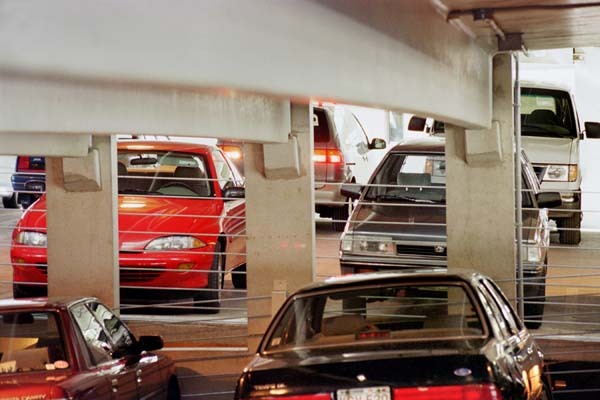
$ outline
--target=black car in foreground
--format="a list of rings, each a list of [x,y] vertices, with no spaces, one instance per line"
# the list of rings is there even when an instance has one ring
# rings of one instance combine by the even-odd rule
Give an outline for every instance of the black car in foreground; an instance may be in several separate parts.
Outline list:
[[[551,394],[544,370],[543,355],[532,337],[494,282],[478,273],[465,271],[455,273],[441,270],[429,270],[416,272],[385,272],[351,275],[311,285],[290,296],[273,319],[260,344],[257,353],[238,380],[235,399],[306,400],[462,400],[551,399]]]

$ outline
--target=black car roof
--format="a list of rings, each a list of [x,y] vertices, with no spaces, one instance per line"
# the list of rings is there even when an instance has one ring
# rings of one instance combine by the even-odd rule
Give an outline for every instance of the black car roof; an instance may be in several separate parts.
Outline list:
[[[426,137],[422,138],[414,139],[403,141],[399,143],[389,150],[390,153],[396,152],[405,153],[436,153],[445,154],[445,142],[444,138],[436,137]]]
[[[410,270],[394,271],[388,271],[347,275],[329,278],[321,282],[314,283],[306,286],[296,292],[295,295],[302,295],[314,292],[331,289],[333,290],[349,286],[358,286],[372,283],[391,284],[419,280],[455,280],[459,281],[470,282],[474,279],[483,276],[476,271],[468,269],[454,269],[450,272],[440,266],[439,268],[418,268]]]

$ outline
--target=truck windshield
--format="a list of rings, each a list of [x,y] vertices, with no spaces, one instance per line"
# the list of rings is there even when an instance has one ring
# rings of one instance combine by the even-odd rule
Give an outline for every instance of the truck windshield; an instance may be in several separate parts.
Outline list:
[[[521,132],[523,136],[563,137],[574,138],[578,135],[572,104],[568,92],[559,90],[532,88],[521,88]]]

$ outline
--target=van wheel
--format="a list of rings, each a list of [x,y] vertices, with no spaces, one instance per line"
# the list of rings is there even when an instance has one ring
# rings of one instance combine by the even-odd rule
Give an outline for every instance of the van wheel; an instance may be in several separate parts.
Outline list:
[[[214,314],[219,312],[221,296],[221,292],[223,279],[224,254],[218,254],[223,252],[223,247],[221,242],[218,240],[215,246],[213,261],[209,272],[208,279],[207,290],[194,298],[194,300],[199,302],[196,305],[199,312],[210,314]]]
[[[559,230],[559,240],[561,244],[568,244],[575,245],[580,243],[581,239],[581,233],[580,229],[581,225],[581,218],[579,213],[575,213],[575,214],[568,218],[563,219],[558,221],[558,227],[563,229]]]
[[[346,222],[349,217],[351,212],[350,209],[352,205],[352,201],[350,199],[346,199],[346,204],[342,207],[338,207],[332,208],[332,226],[334,231],[340,232],[344,230]]]
[[[243,265],[238,267],[233,270],[231,274],[232,283],[235,289],[246,289],[247,287],[246,270],[246,266],[245,264]]]

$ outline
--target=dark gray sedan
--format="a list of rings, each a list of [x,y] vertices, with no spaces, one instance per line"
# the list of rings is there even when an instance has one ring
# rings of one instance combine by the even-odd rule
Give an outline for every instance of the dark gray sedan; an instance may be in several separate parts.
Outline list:
[[[346,186],[341,190],[348,196],[359,200],[347,224],[341,240],[340,257],[341,269],[343,274],[377,270],[440,266],[445,268],[447,261],[445,186],[446,178],[444,140],[439,138],[429,138],[400,144],[391,149],[371,177],[367,187]],[[525,304],[525,313],[531,321],[528,325],[533,328],[539,326],[543,312],[545,292],[545,281],[547,270],[547,252],[549,244],[548,214],[546,208],[559,206],[561,202],[559,193],[541,193],[539,183],[529,161],[523,153],[521,160],[522,164],[523,200],[523,260],[525,280],[525,297],[532,301]]]

